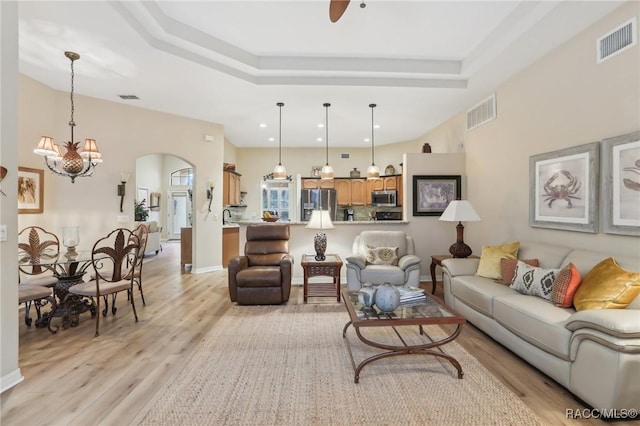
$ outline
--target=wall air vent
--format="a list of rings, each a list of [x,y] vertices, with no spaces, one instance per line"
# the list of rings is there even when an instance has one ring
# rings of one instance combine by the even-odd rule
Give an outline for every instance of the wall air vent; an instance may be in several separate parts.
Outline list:
[[[341,153],[340,156],[341,159],[349,159],[350,157],[350,153]]]
[[[468,110],[467,111],[467,131],[474,129],[496,118],[497,114],[496,103],[496,98],[495,93]]]
[[[139,98],[135,95],[119,95],[120,98],[124,100],[138,100]]]
[[[634,46],[637,41],[637,25],[636,18],[634,17],[598,39],[597,42],[597,63],[601,63],[610,58]]]

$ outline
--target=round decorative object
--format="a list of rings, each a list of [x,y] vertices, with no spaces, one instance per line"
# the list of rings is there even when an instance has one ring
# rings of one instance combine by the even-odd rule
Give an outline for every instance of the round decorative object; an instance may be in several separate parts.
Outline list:
[[[397,309],[400,304],[400,294],[398,289],[394,286],[389,283],[384,283],[378,287],[375,293],[375,303],[378,308],[383,312],[389,313]]]
[[[395,169],[393,165],[388,165],[385,169],[385,174],[387,175],[391,175],[395,174]]]

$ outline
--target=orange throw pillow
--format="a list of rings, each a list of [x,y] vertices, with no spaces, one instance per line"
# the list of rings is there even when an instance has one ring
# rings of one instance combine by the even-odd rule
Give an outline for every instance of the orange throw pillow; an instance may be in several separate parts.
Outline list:
[[[502,278],[495,281],[505,285],[509,285],[512,283],[516,268],[518,259],[503,258],[500,260],[501,264],[501,274]],[[531,266],[535,267],[539,267],[539,259],[521,259],[521,261]]]
[[[569,263],[557,274],[552,286],[552,292],[551,299],[556,306],[567,308],[571,307],[573,304],[573,298],[581,282],[581,276],[579,271],[573,263]]]

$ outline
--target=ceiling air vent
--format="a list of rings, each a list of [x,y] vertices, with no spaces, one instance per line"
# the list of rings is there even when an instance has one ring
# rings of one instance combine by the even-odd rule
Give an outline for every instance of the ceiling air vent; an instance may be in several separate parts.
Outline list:
[[[139,98],[135,95],[119,95],[120,98],[124,100],[138,100]]]
[[[597,42],[597,63],[601,63],[610,58],[634,46],[637,41],[637,27],[636,18],[634,17],[598,39]]]
[[[496,118],[496,98],[494,93],[492,95],[467,111],[467,132],[486,123]]]

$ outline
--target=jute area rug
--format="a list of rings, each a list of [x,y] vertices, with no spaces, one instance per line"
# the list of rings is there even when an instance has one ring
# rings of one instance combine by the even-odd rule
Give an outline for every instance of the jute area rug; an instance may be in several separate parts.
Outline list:
[[[153,400],[140,424],[147,425],[453,425],[541,425],[534,413],[474,358],[454,341],[442,347],[462,364],[464,379],[458,379],[456,369],[440,357],[413,355],[387,358],[368,365],[361,371],[359,384],[355,384],[352,362],[341,332],[349,317],[342,305],[233,306],[198,346],[182,371],[178,373],[172,383]],[[379,350],[361,344],[351,326],[347,335],[357,363]],[[398,339],[385,327],[368,329],[380,339]],[[430,335],[443,333],[437,325],[427,328]]]

